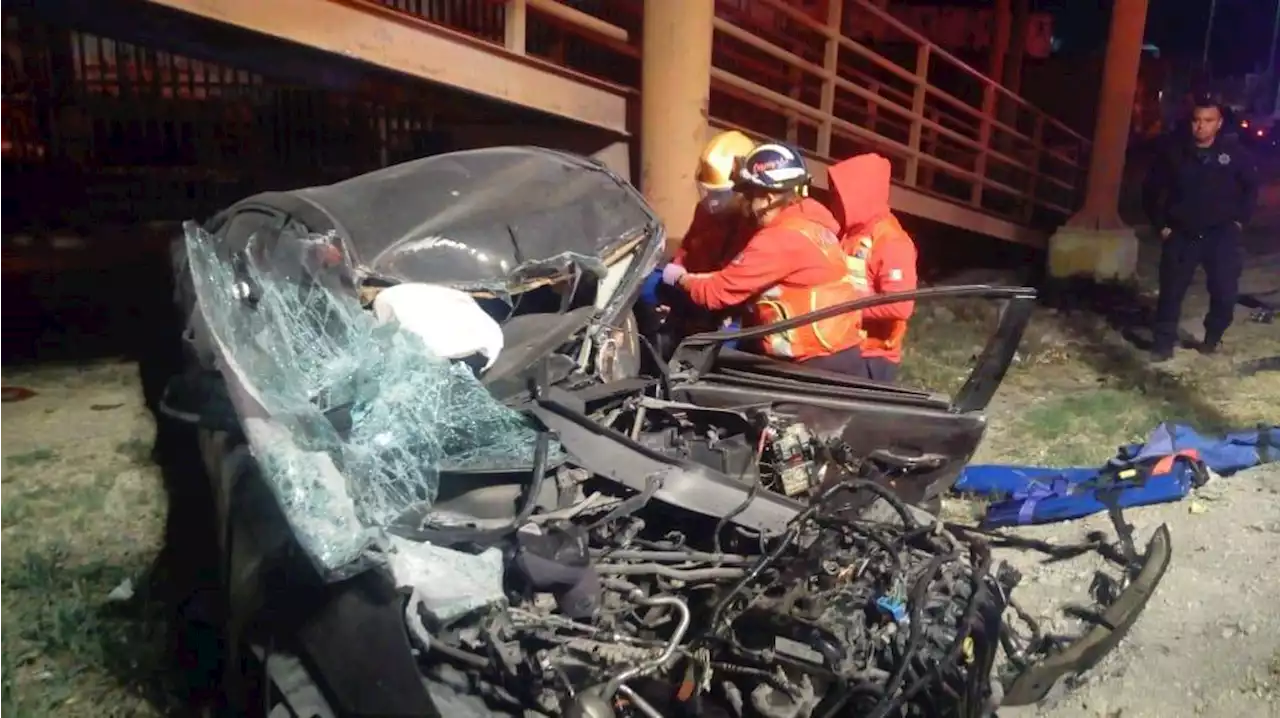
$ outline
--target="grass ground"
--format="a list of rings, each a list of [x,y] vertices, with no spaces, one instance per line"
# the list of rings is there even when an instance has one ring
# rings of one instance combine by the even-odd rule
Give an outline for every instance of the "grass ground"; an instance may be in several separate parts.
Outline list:
[[[165,503],[159,475],[149,458],[153,427],[141,400],[135,365],[116,360],[86,366],[4,371],[4,385],[33,389],[34,397],[4,405],[3,480],[3,714],[13,717],[181,715],[164,662],[165,636],[147,601],[113,601],[109,596],[127,580],[140,589],[163,536]],[[1275,325],[1238,324],[1224,355],[1207,358],[1185,351],[1168,367],[1156,368],[1092,314],[1062,314],[1047,309],[1037,311],[1015,364],[990,410],[991,426],[978,460],[1047,464],[1097,464],[1111,456],[1117,445],[1141,438],[1162,419],[1188,420],[1209,429],[1275,419],[1280,400],[1280,374],[1271,371],[1241,377],[1239,369],[1250,361],[1280,355],[1280,334]],[[972,304],[920,309],[904,369],[906,381],[945,390],[958,388],[996,315],[992,306]]]
[[[118,361],[81,368],[59,367],[4,373],[5,385],[27,387],[37,393],[22,402],[5,404],[3,414],[3,578],[2,713],[7,716],[154,716],[163,678],[163,636],[156,621],[140,620],[147,606],[107,600],[110,593],[125,581],[140,582],[157,551],[163,527],[164,499],[157,471],[149,460],[152,432],[150,416],[142,406],[135,366]]]
[[[1096,465],[1113,456],[1118,445],[1141,439],[1161,421],[1184,421],[1208,431],[1248,426],[1280,419],[1280,373],[1273,370],[1250,373],[1248,368],[1280,358],[1280,326],[1239,320],[1219,354],[1205,357],[1192,350],[1181,350],[1168,365],[1150,365],[1145,352],[1132,344],[1095,314],[1041,308],[1031,321],[1016,359],[989,410],[990,428],[976,460],[987,462],[1014,462],[1044,465]],[[951,391],[959,387],[986,332],[995,324],[995,308],[975,303],[932,310],[923,307],[912,326],[911,346],[904,361],[905,382]]]

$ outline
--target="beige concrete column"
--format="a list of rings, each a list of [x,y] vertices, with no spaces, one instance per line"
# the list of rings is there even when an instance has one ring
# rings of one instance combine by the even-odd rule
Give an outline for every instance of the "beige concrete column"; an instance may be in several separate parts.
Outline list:
[[[1091,274],[1098,278],[1114,279],[1127,278],[1136,271],[1137,241],[1134,231],[1119,220],[1118,205],[1142,48],[1148,0],[1116,0],[1112,14],[1083,206],[1051,240],[1049,269],[1052,276]]]
[[[645,0],[643,22],[640,141],[640,188],[666,225],[670,237],[682,237],[691,221],[698,197],[695,179],[698,158],[707,139],[711,59],[715,0]]]

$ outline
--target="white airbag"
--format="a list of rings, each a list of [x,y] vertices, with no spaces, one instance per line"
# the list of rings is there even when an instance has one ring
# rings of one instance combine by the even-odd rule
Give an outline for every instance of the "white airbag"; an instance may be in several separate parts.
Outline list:
[[[485,369],[492,365],[503,348],[503,335],[500,325],[480,307],[470,295],[462,291],[444,286],[420,283],[403,283],[383,289],[374,299],[373,312],[378,321],[383,323],[394,321],[406,330],[420,337],[428,349],[437,356],[448,359],[460,359],[476,354],[484,356],[486,360]]]

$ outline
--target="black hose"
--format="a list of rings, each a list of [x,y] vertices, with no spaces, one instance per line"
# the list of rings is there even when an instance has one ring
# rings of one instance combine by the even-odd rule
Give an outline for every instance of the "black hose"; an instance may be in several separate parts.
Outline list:
[[[865,490],[875,494],[886,501],[901,519],[906,529],[913,531],[922,527],[907,505],[895,494],[889,489],[873,481],[865,479],[846,479],[835,484],[822,494],[822,501],[829,500],[835,491],[844,488],[858,490]]]
[[[896,706],[892,698],[902,683],[913,658],[920,648],[920,644],[924,637],[921,614],[927,598],[928,589],[945,564],[958,559],[954,554],[933,557],[913,587],[910,597],[909,633],[906,647],[894,671],[887,682],[880,702],[870,714],[871,718],[885,718]],[[843,704],[838,704],[823,718],[832,718]]]
[[[471,667],[484,670],[492,667],[491,661],[480,655],[448,645],[438,640],[432,640],[429,645],[429,650],[440,654],[450,660]]]
[[[733,519],[746,510],[755,499],[763,487],[763,483],[759,471],[759,466],[763,451],[764,443],[769,431],[766,427],[762,432],[758,441],[753,463],[756,470],[756,477],[743,501],[737,506],[718,520],[714,528],[713,537],[713,553],[720,554],[722,549],[720,535],[726,525]],[[751,467],[745,467],[738,477],[740,481],[746,470]]]
[[[867,539],[876,544],[886,552],[892,564],[895,574],[901,574],[905,571],[899,550],[888,541],[877,533],[872,531],[862,531],[858,533],[860,537]]]
[[[883,718],[933,682],[940,679],[943,670],[948,666],[954,664],[963,649],[964,642],[970,636],[971,626],[979,607],[983,580],[990,567],[991,559],[989,551],[984,550],[980,553],[978,565],[974,568],[971,578],[973,585],[970,597],[955,637],[944,658],[936,663],[928,675],[920,677],[898,696],[892,697],[884,708],[872,714],[872,718]],[[893,696],[892,691],[886,691],[887,696]]]
[[[643,346],[648,350],[658,372],[660,384],[662,386],[664,397],[669,400],[672,399],[670,373],[666,362],[648,337],[637,330],[637,334]]]
[[[834,484],[812,499],[808,507],[789,521],[789,527],[775,548],[759,560],[746,575],[736,583],[724,597],[716,604],[704,635],[716,635],[720,629],[720,623],[724,613],[730,603],[767,568],[771,566],[794,541],[802,525],[813,518],[821,508],[841,490],[868,490],[886,499],[900,515],[909,529],[917,529],[918,523],[903,503],[887,489],[871,481],[859,479],[845,479]]]
[[[798,530],[793,528],[784,533],[774,550],[762,557],[730,590],[715,606],[706,631],[713,635],[717,633],[724,613],[731,601],[739,595],[751,582],[755,581],[764,570],[773,564],[792,543],[798,534]]]

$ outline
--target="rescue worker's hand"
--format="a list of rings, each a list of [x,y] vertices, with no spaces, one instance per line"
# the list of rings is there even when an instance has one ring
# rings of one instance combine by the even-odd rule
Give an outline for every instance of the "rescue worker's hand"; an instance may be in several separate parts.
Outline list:
[[[662,272],[662,282],[667,285],[671,286],[675,286],[678,282],[688,271],[682,265],[674,263],[669,263],[664,268]]]
[[[1168,239],[1172,232],[1170,228],[1166,227],[1160,230],[1160,238],[1163,240]]]

